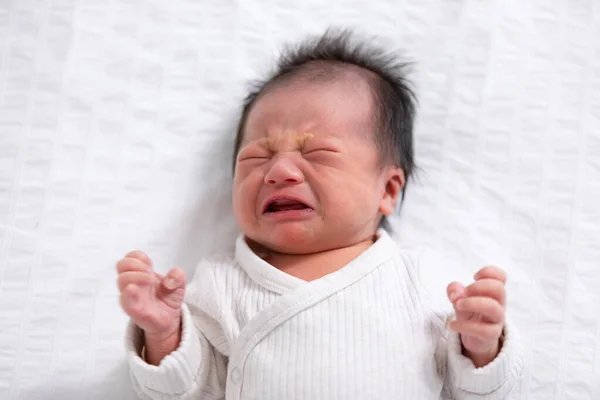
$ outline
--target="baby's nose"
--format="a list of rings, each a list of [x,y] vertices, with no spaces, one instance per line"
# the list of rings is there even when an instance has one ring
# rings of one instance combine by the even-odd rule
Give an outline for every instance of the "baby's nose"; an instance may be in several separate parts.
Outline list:
[[[285,184],[292,185],[301,183],[305,180],[302,172],[294,162],[287,157],[279,157],[272,163],[271,167],[266,174],[264,182],[269,185],[278,185]]]

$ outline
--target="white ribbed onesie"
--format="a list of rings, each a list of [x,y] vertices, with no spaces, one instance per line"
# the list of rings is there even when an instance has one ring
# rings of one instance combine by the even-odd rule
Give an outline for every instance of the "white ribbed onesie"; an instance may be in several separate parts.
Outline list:
[[[511,325],[507,325],[502,351],[493,362],[477,370],[470,360],[462,355],[459,336],[446,330],[445,321],[451,313],[451,303],[446,299],[444,275],[450,275],[446,267],[423,251],[401,249],[385,231],[380,231],[378,240],[366,251],[342,269],[311,282],[305,282],[276,269],[254,254],[240,236],[233,257],[201,262],[186,290],[181,345],[157,366],[148,365],[140,358],[141,336],[138,328],[130,326],[128,338],[128,357],[133,385],[143,399],[341,400],[396,399],[420,400],[450,398],[461,400],[505,399],[523,370],[522,354]]]

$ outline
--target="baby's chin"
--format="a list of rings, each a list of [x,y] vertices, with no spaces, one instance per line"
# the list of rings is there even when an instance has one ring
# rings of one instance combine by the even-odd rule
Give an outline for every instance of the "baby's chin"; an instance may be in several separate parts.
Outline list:
[[[290,254],[310,254],[327,250],[328,241],[325,234],[321,234],[317,231],[307,229],[302,227],[286,226],[284,227],[280,226],[263,232],[254,232],[246,234],[247,238],[268,250],[279,253]]]

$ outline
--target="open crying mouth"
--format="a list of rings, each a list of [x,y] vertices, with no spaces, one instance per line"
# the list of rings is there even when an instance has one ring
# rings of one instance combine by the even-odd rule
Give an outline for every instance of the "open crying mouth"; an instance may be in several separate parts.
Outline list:
[[[285,211],[302,210],[312,210],[309,206],[301,202],[294,200],[282,199],[278,199],[280,200],[275,200],[270,202],[265,209],[265,213],[272,213]]]

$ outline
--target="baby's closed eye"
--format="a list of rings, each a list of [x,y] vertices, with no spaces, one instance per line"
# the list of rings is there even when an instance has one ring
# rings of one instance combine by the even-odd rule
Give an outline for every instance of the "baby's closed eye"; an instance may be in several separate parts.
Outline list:
[[[339,151],[329,148],[307,148],[309,149],[305,149],[302,153],[305,158],[326,157],[328,157],[336,155]]]
[[[307,149],[302,152],[305,154],[312,154],[322,152],[333,153],[337,153],[338,151],[333,149],[325,148],[310,148],[312,149]]]
[[[239,162],[251,160],[255,160],[268,159],[272,157],[272,152],[267,149],[260,147],[256,146],[252,146],[241,150],[238,156],[238,160]]]

